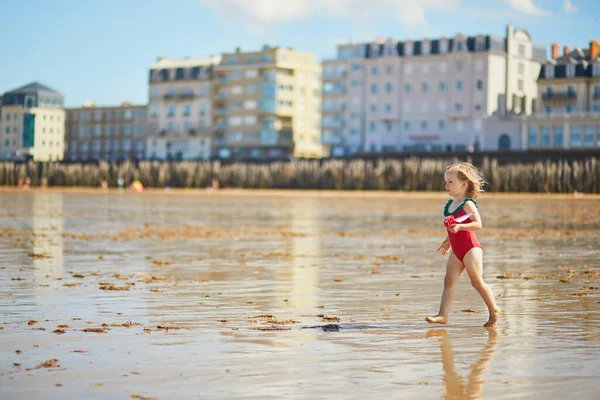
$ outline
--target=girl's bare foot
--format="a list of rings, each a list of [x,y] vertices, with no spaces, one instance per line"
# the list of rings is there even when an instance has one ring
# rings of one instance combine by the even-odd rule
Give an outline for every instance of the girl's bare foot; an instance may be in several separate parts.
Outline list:
[[[501,314],[501,309],[498,308],[492,312],[491,312],[488,320],[484,325],[484,327],[495,327],[499,318],[500,312]]]
[[[445,317],[438,315],[437,315],[433,317],[426,316],[425,320],[429,323],[434,323],[445,324],[447,323],[447,319]]]

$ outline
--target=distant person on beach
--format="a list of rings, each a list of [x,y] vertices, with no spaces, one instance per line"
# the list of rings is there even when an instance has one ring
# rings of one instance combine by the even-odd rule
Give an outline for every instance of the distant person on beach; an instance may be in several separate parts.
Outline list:
[[[472,286],[478,291],[488,308],[489,318],[483,327],[494,327],[498,320],[500,312],[490,288],[482,279],[482,248],[473,231],[482,229],[482,224],[475,200],[480,192],[485,181],[479,171],[472,165],[468,163],[457,163],[447,167],[444,176],[446,193],[453,199],[448,200],[444,210],[444,223],[448,237],[437,250],[442,250],[442,255],[450,253],[446,268],[443,291],[439,313],[433,317],[426,316],[426,322],[446,324],[453,299],[457,280],[465,269],[471,281]]]

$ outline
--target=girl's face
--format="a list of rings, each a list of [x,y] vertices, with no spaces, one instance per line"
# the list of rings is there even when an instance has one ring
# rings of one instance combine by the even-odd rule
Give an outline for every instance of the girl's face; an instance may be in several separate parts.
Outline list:
[[[466,182],[461,182],[458,178],[456,172],[446,172],[444,176],[445,185],[445,189],[450,197],[456,197],[463,194],[467,186]]]

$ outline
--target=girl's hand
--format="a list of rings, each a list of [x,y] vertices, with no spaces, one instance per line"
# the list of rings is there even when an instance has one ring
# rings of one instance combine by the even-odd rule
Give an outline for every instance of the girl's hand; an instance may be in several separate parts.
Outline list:
[[[442,250],[442,255],[446,255],[448,253],[451,246],[449,240],[445,240],[440,246],[437,250],[438,251]]]
[[[449,228],[449,231],[453,233],[456,233],[461,230],[461,225],[459,224],[454,225],[452,228]]]

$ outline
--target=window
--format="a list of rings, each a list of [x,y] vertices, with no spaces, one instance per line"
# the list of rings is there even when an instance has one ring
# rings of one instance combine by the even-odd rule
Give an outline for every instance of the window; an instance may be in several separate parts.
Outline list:
[[[554,77],[554,66],[552,65],[545,65],[544,67],[545,77],[549,79],[555,78]]]
[[[574,65],[571,64],[566,66],[566,76],[569,77],[573,77],[575,74],[575,65]]]
[[[525,45],[523,44],[519,44],[518,47],[518,54],[521,55],[525,55]]]
[[[7,114],[6,116],[6,120],[9,121],[10,119],[10,114]]]
[[[392,132],[393,126],[394,125],[390,122],[386,122],[386,129],[388,133],[391,132]]]
[[[428,128],[428,124],[427,121],[422,121],[421,124],[421,131],[425,132],[425,130],[426,132]]]
[[[89,127],[85,126],[82,126],[80,127],[79,136],[82,138],[88,137],[89,135]]]
[[[392,93],[393,87],[391,83],[387,83],[386,86],[386,91],[389,95],[390,94]]]
[[[457,51],[463,51],[464,46],[462,42],[458,42],[457,45]]]
[[[102,111],[98,110],[94,112],[94,120],[97,121],[101,120],[102,118]]]
[[[175,130],[175,126],[173,122],[169,122],[168,125],[168,131],[170,132],[174,132]]]
[[[113,151],[119,151],[120,148],[119,143],[117,140],[114,140],[113,143]]]
[[[461,103],[456,103],[455,105],[455,109],[457,112],[461,112],[463,109],[463,107]]]
[[[573,105],[569,104],[568,106],[567,104],[566,111],[568,113],[569,113],[573,112],[574,108]]]
[[[373,133],[376,131],[376,123],[374,122],[370,122],[370,132]]]
[[[518,62],[518,73],[519,75],[523,75],[524,73],[524,63],[520,62],[519,64]]]
[[[206,113],[206,105],[204,104],[200,104],[199,108],[199,112],[200,116],[204,116]]]
[[[477,80],[476,85],[476,87],[477,91],[481,91],[483,88],[483,84],[482,80]]]
[[[191,127],[191,123],[189,122],[184,122],[184,130],[185,132],[189,132],[192,128]]]
[[[392,108],[391,104],[386,104],[385,106],[385,110],[387,114],[390,114],[392,112]]]
[[[135,119],[143,119],[145,116],[146,110],[143,108],[139,108],[135,110]]]
[[[360,71],[361,69],[361,65],[357,64],[353,64],[352,66],[352,70],[355,71]]]
[[[464,129],[464,123],[461,121],[457,121],[456,124],[456,131],[458,132],[462,132]]]
[[[463,84],[462,80],[458,80],[457,82],[456,80],[456,90],[458,91],[462,91],[463,89]]]
[[[377,108],[376,104],[371,104],[370,107],[370,112],[372,113],[376,113],[377,109]]]
[[[127,124],[123,126],[123,134],[126,135],[130,135],[131,133],[131,125]]]
[[[257,87],[253,85],[250,85],[245,88],[245,93],[248,94],[255,94],[257,91]]]
[[[102,132],[102,126],[98,124],[97,124],[95,125],[94,126],[94,136],[101,136]]]
[[[371,75],[373,76],[377,76],[378,74],[378,68],[376,67],[372,67],[371,70]]]
[[[538,143],[538,127],[534,125],[533,125],[529,127],[528,136],[528,147],[537,147]]]
[[[545,109],[545,110],[547,114],[551,114],[553,110],[554,109],[550,106],[546,106]]]
[[[561,148],[563,147],[563,127],[562,125],[558,125],[554,127],[554,147]]]
[[[444,132],[446,128],[446,124],[444,120],[439,120],[438,123],[438,129],[440,132]]]
[[[477,104],[476,106],[475,104],[475,110],[477,111],[481,111],[481,105]]]
[[[456,64],[456,70],[460,72],[462,72],[464,68],[464,63],[462,61],[458,61]],[[460,43],[459,44],[460,46]]]
[[[573,147],[581,147],[581,127],[578,125],[572,125],[571,128],[571,141],[570,146]]]
[[[550,127],[545,125],[541,127],[541,146],[542,148],[546,148],[550,147]]]
[[[184,116],[189,116],[191,113],[191,106],[189,104],[185,104],[184,106],[183,113]]]
[[[439,87],[440,92],[444,93],[445,92],[447,91],[447,84],[444,82],[440,82]]]
[[[481,131],[482,129],[482,120],[480,119],[475,119],[474,124],[474,130],[477,131]]]
[[[583,143],[584,147],[594,147],[594,126],[592,125],[585,125],[584,130],[584,134]]]
[[[406,121],[403,124],[403,128],[405,132],[406,132],[410,131],[411,127],[411,126],[410,122]]]
[[[406,93],[410,93],[411,91],[411,85],[409,84],[405,84],[404,87]]]
[[[158,114],[158,106],[156,104],[152,104],[150,107],[150,113],[151,117],[156,117]]]
[[[425,74],[429,73],[430,69],[430,67],[428,63],[424,63],[426,64],[423,64],[422,68],[422,72]]]
[[[132,118],[132,110],[130,109],[126,109],[124,112],[124,119],[127,120],[131,120]]]
[[[143,125],[139,124],[136,124],[134,130],[134,135],[137,136],[142,136],[144,133],[144,129]]]
[[[104,152],[109,152],[110,150],[110,143],[109,141],[105,141],[103,146]]]
[[[524,89],[524,83],[523,79],[518,79],[518,89],[519,91],[523,91]]]
[[[6,134],[10,134],[10,127],[6,127],[5,132],[6,130]]]
[[[423,93],[427,93],[429,88],[429,87],[428,83],[424,82],[422,84],[422,91]]]
[[[359,81],[355,80],[351,82],[352,86],[353,87],[357,88],[361,86]]]
[[[372,84],[371,87],[371,94],[377,94],[378,90],[377,91],[377,86],[376,84]]]
[[[394,71],[393,65],[392,67],[391,65],[386,67],[386,73],[388,76],[393,74],[393,69]]]
[[[168,106],[168,111],[167,115],[170,117],[176,116],[175,115],[175,106],[171,104],[169,105]]]

